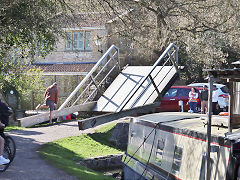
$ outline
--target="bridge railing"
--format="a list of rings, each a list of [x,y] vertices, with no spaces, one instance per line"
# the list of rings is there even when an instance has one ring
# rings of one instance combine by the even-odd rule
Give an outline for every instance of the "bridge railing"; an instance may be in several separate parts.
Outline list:
[[[158,93],[158,88],[157,88],[161,83],[160,81],[160,84],[155,84],[154,80],[158,75],[163,70],[164,66],[168,66],[170,65],[178,71],[178,48],[175,44],[171,43],[162,54],[154,64],[149,72],[141,81],[135,89],[135,90],[132,91],[130,97],[127,101],[122,104],[119,111],[122,111],[127,104],[128,104],[131,99],[143,85],[146,82],[148,82],[148,84],[144,86],[145,88],[138,96],[131,105],[130,108],[134,107],[138,100],[151,84],[153,84],[158,94],[160,95],[159,91]],[[157,66],[162,66],[160,70],[153,76],[152,75],[153,71],[155,70]],[[162,81],[164,80],[163,78]]]
[[[83,104],[91,101],[95,98],[98,93],[102,95],[103,93],[102,87],[106,82],[110,76],[111,73],[116,69],[121,70],[120,65],[119,48],[114,45],[113,44],[99,60],[91,70],[84,78],[69,96],[59,108],[58,110],[60,110],[68,106],[72,107],[73,106],[77,104],[82,100],[83,101],[79,104]],[[73,99],[75,99],[73,103],[72,104]]]

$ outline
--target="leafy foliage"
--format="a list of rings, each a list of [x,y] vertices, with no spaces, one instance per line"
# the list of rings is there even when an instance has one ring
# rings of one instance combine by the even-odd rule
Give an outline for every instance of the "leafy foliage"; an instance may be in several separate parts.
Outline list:
[[[66,6],[64,0],[56,0],[58,1],[50,0],[23,0],[19,1],[15,0],[10,1],[6,0],[2,0],[0,7],[0,23],[1,21],[0,28],[1,35],[0,38],[0,55],[1,59],[7,55],[13,55],[19,57],[27,57],[30,55],[34,56],[37,52],[44,55],[53,50],[57,38],[56,34],[61,33],[61,25],[57,19],[64,12],[62,11]],[[8,54],[11,52],[13,54]]]
[[[29,66],[34,60],[35,56],[44,56],[53,50],[57,40],[57,38],[62,32],[62,28],[61,20],[64,20],[70,9],[65,0],[20,0],[22,1],[14,0],[2,0],[0,6],[0,87],[3,98],[5,94],[9,89],[14,89],[24,99],[30,95],[24,96],[31,91],[38,91],[42,83],[40,79],[40,69],[34,69],[30,70]]]

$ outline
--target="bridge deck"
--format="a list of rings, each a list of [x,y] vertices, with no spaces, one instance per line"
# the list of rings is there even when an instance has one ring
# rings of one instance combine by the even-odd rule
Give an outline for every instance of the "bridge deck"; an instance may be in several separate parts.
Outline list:
[[[158,94],[154,86],[151,81],[149,77],[137,91],[137,88],[152,68],[151,66],[129,66],[121,72],[113,82],[99,99],[93,111],[114,112],[118,112],[125,109],[131,109],[131,108],[153,103],[157,98]],[[173,66],[159,66],[150,74],[154,80],[154,82],[158,88],[158,92],[162,93],[165,88],[177,74],[177,69]]]

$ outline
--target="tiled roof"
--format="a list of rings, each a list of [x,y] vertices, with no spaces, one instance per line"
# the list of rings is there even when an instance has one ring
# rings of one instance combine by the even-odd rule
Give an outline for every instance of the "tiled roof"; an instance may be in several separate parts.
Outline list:
[[[38,64],[34,66],[36,67],[40,67],[43,71],[44,72],[88,72],[92,69],[95,64]]]

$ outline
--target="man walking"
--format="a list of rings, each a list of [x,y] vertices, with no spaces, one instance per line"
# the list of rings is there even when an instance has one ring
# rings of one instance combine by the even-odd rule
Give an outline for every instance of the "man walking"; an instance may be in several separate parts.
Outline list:
[[[46,89],[45,96],[44,94],[46,105],[50,108],[49,123],[52,124],[53,124],[52,119],[52,113],[56,104],[57,104],[58,100],[58,89],[56,81],[55,83],[54,83]]]
[[[200,93],[200,96],[199,96],[201,103],[201,114],[206,114],[207,113],[208,105],[208,88],[206,84],[205,86],[204,84],[203,89]]]

